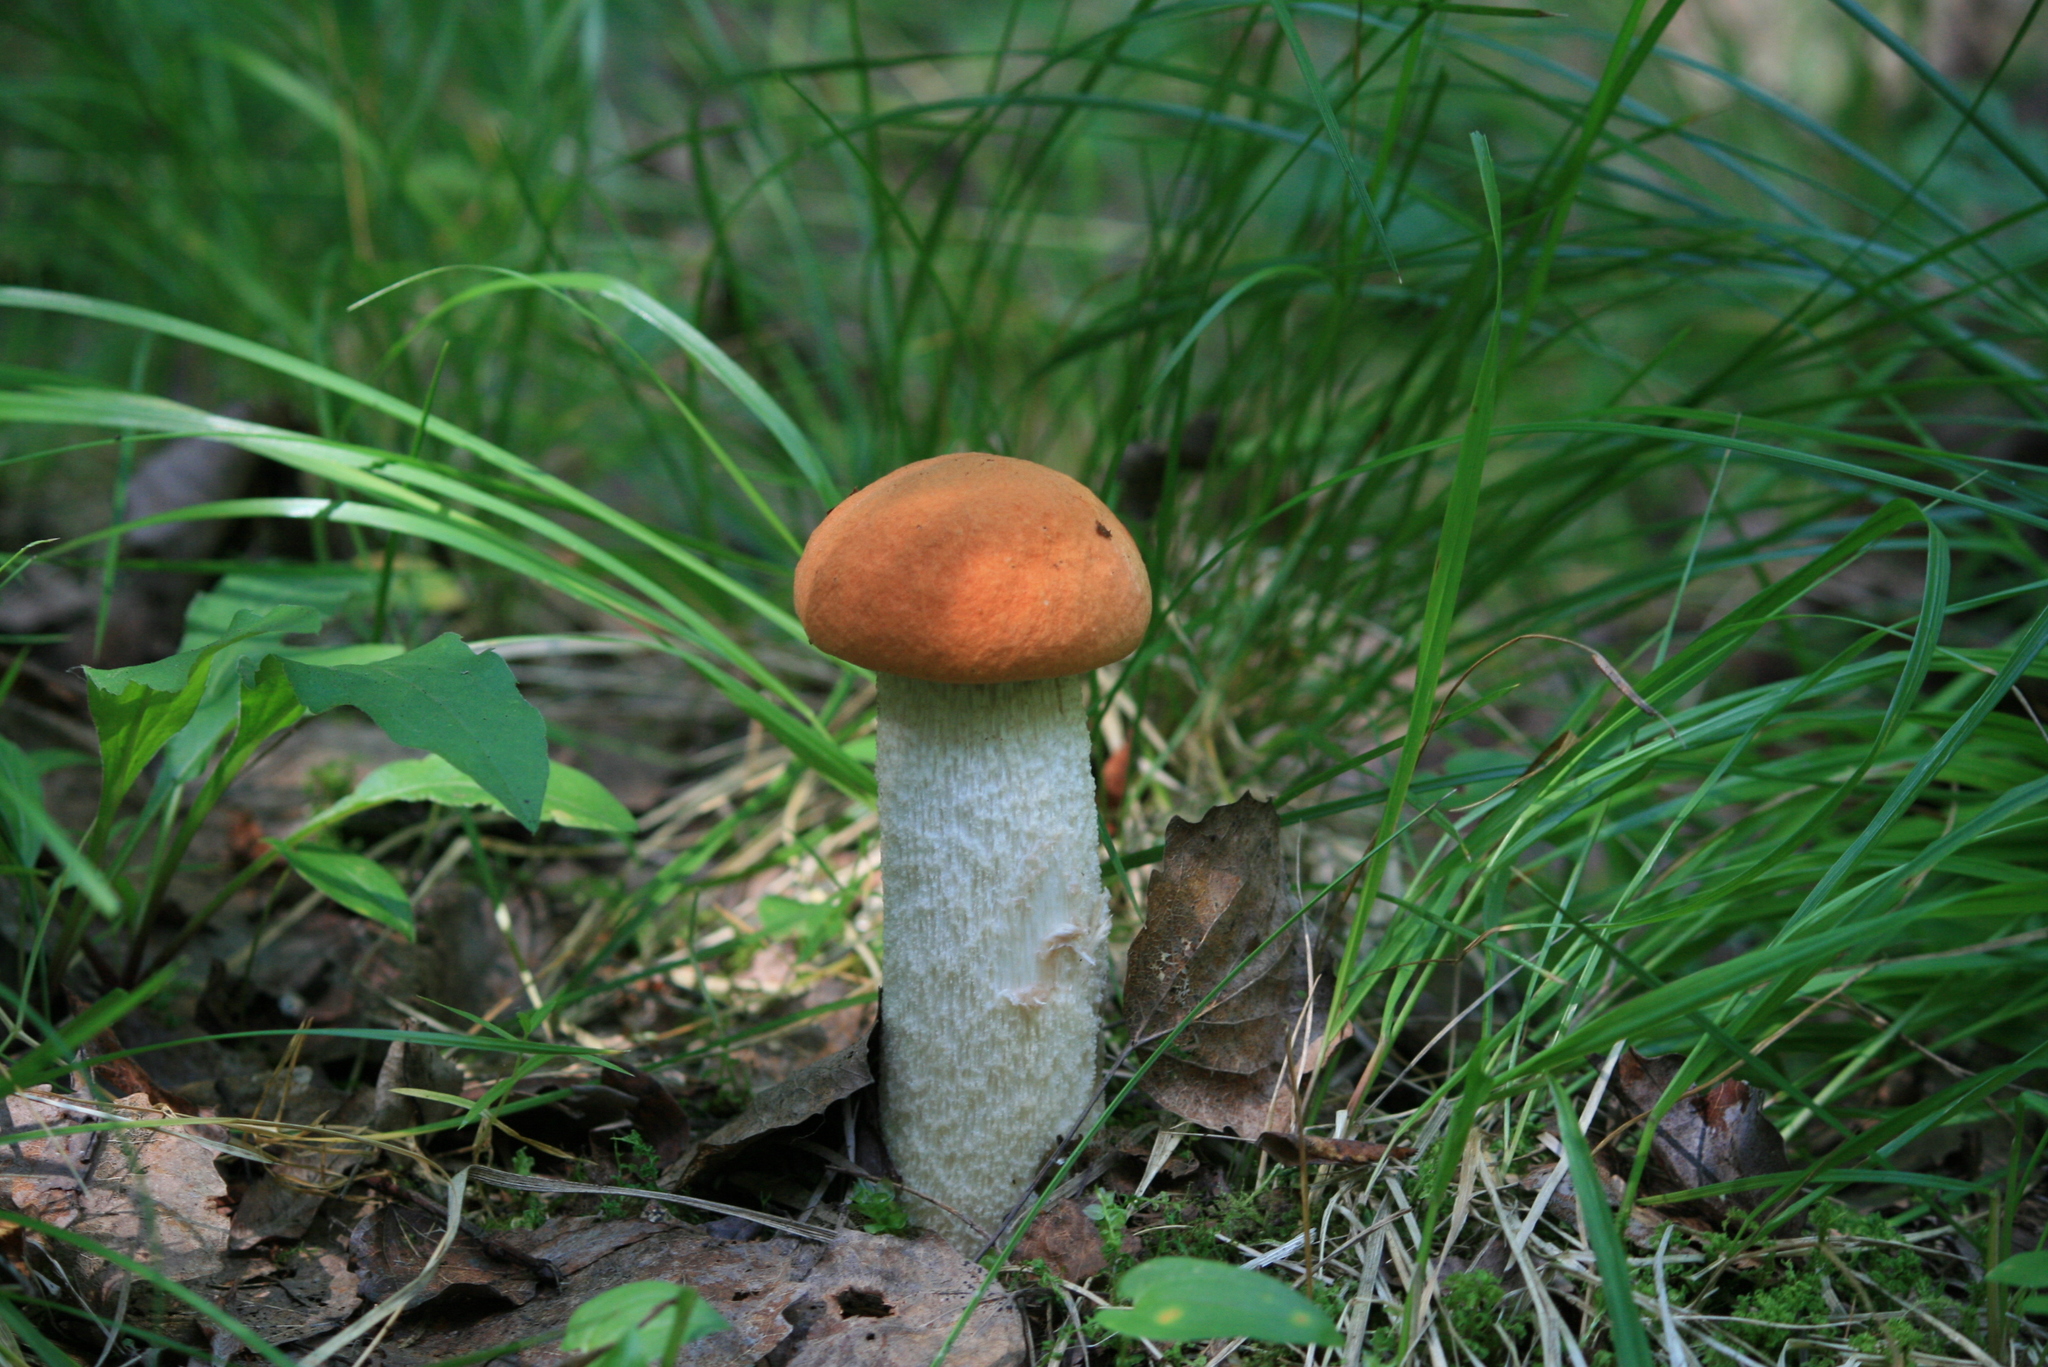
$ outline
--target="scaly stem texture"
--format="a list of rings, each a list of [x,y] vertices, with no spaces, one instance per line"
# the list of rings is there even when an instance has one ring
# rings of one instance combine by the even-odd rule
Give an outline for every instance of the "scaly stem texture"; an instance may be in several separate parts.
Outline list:
[[[909,1188],[933,1197],[993,1235],[1056,1142],[1077,1132],[1096,1083],[1100,1001],[1106,979],[1107,901],[1099,871],[1098,833],[1081,678],[984,685],[948,685],[881,675],[877,758],[886,916],[882,1078],[883,1126],[893,1160]],[[962,1245],[979,1240],[944,1212],[924,1207],[919,1216]]]

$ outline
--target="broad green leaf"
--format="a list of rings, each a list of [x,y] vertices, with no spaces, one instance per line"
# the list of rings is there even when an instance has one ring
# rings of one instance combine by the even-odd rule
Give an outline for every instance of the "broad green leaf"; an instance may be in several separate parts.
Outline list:
[[[252,749],[298,720],[305,713],[279,657],[274,655],[255,662],[244,661],[238,699],[238,714],[235,743],[235,750]]]
[[[240,662],[239,687],[203,704],[194,718],[167,746],[162,773],[165,779],[194,777],[230,723],[235,734],[208,782],[202,805],[209,807],[264,743],[302,718],[305,714],[277,655],[265,655],[259,659],[245,658]],[[226,711],[226,721],[215,719],[216,709]]]
[[[223,736],[232,728],[236,734],[235,751],[244,751],[252,730],[247,697],[237,698],[237,690],[229,685],[225,654],[215,665],[206,696],[189,721],[164,748],[158,784],[184,782],[197,776]],[[334,647],[306,648],[285,646],[268,639],[243,643],[234,649],[246,681],[249,669],[281,655],[320,665],[373,663],[402,653],[402,647],[384,642]],[[281,673],[277,679],[284,681],[285,697],[294,715],[276,722],[266,736],[296,721],[304,712]]]
[[[1161,1257],[1136,1266],[1118,1281],[1118,1294],[1134,1304],[1096,1311],[1095,1323],[1113,1332],[1163,1342],[1240,1337],[1278,1343],[1314,1343],[1337,1347],[1343,1341],[1330,1317],[1306,1297],[1271,1276],[1226,1263],[1185,1257]]]
[[[573,1354],[605,1351],[607,1360],[636,1367],[665,1359],[674,1348],[729,1327],[726,1321],[689,1286],[652,1280],[630,1283],[607,1290],[581,1304],[570,1316],[562,1342],[563,1351]]]
[[[264,612],[283,605],[303,606],[319,612],[324,620],[333,618],[353,600],[374,592],[376,575],[370,570],[330,564],[310,566],[289,565],[261,566],[223,576],[213,588],[194,597],[186,610],[182,650],[194,649],[226,634],[237,615],[244,611]],[[308,648],[285,647],[280,639],[275,648],[287,654],[304,654]]]
[[[395,877],[379,863],[365,856],[327,847],[280,842],[274,847],[295,872],[314,888],[344,907],[411,937],[415,934],[411,903]]]
[[[481,786],[438,755],[386,763],[362,779],[350,793],[304,822],[303,831],[325,826],[372,807],[393,802],[432,802],[446,806],[506,809]],[[629,836],[637,830],[633,815],[592,777],[570,766],[551,760],[541,819],[575,828],[597,830]]]
[[[2048,1251],[2034,1251],[2010,1256],[1997,1264],[1986,1274],[1986,1280],[1993,1283],[2031,1290],[2048,1289]]]
[[[426,645],[377,664],[324,666],[286,660],[283,665],[302,703],[315,714],[340,705],[353,705],[368,714],[394,741],[434,752],[469,776],[529,830],[538,828],[549,780],[544,723],[539,713],[520,695],[508,665],[496,654],[474,652],[451,632]]]
[[[800,942],[800,953],[807,957],[826,942],[842,932],[846,922],[846,901],[843,897],[824,902],[805,902],[777,895],[765,895],[758,904],[757,912],[764,933],[769,937],[794,939]]]
[[[310,608],[287,605],[264,613],[237,612],[226,634],[203,646],[148,664],[108,670],[86,668],[91,713],[101,741],[103,784],[99,823],[102,828],[145,766],[191,719],[205,697],[212,670],[221,653],[251,639],[317,631],[323,620]]]
[[[594,778],[581,770],[558,762],[551,762],[543,812],[544,819],[574,828],[598,830],[629,837],[637,832],[637,823],[631,812]]]

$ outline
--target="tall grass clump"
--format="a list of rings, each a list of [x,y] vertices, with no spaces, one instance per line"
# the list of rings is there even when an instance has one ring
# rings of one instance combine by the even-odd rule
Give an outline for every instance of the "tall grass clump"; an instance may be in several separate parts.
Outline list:
[[[1829,31],[1893,75],[1818,111],[1673,44],[1680,4],[1617,0],[1563,17],[1522,5],[1168,4],[912,8],[541,3],[498,7],[28,4],[9,12],[4,147],[14,204],[0,238],[6,534],[83,573],[105,563],[122,444],[215,433],[299,472],[299,492],[186,510],[184,518],[276,516],[342,529],[345,554],[428,547],[477,586],[476,632],[630,633],[711,683],[792,757],[777,788],[621,899],[615,952],[672,953],[693,882],[723,850],[800,863],[808,819],[844,827],[870,799],[859,679],[810,655],[788,610],[789,572],[806,531],[841,494],[908,460],[965,448],[1043,459],[1090,482],[1127,515],[1159,586],[1152,637],[1096,690],[1101,753],[1133,745],[1110,860],[1131,908],[1167,820],[1249,786],[1279,798],[1324,928],[1332,1033],[1352,1027],[1320,1100],[1429,1144],[1402,1236],[1426,1262],[1464,1227],[1477,1155],[1502,1173],[1551,1140],[1583,1160],[1580,1100],[1623,1048],[1681,1055],[1687,1085],[1737,1070],[1768,1092],[1798,1161],[1759,1215],[1759,1238],[1793,1228],[1824,1195],[1892,1193],[1898,1219],[1977,1209],[2012,1172],[1901,1172],[1900,1150],[1938,1126],[2038,1126],[2048,1054],[2048,736],[2039,717],[2048,629],[2042,378],[2048,143],[2013,111],[2045,77],[2021,16],[1989,38],[1987,70],[1942,70],[1866,8],[1837,0]],[[1422,1282],[1357,1314],[1407,1348],[1424,1332]],[[1878,1083],[1931,1060],[1940,1081],[1909,1107],[1878,1107]],[[1626,1294],[1607,1304],[1624,1358],[1650,1353]],[[1647,1149],[1618,1140],[1632,1201]],[[1596,1239],[1611,1284],[1628,1250]],[[790,801],[805,781],[837,803]]]

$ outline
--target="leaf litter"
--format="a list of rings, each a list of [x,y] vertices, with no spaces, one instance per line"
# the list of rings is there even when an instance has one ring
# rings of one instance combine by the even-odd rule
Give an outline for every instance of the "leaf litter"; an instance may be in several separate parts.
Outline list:
[[[214,1165],[215,1150],[174,1126],[145,1124],[69,1134],[53,1132],[91,1122],[45,1086],[5,1097],[9,1140],[0,1150],[0,1178],[11,1208],[110,1251],[144,1263],[168,1280],[199,1289],[219,1279],[227,1267],[230,1215],[227,1185]],[[167,1326],[190,1325],[194,1311],[147,1284],[135,1284],[126,1268],[79,1243],[39,1236],[34,1243],[56,1267],[59,1279],[87,1306],[106,1315],[121,1309]],[[116,1114],[157,1118],[143,1092],[111,1103]]]
[[[1275,804],[1246,795],[1234,804],[1214,809],[1196,824],[1174,818],[1168,825],[1163,862],[1150,881],[1147,919],[1131,943],[1124,986],[1124,1010],[1131,1043],[1139,1051],[1163,1044],[1178,1026],[1167,1053],[1153,1062],[1142,1084],[1148,1096],[1176,1115],[1245,1138],[1294,1127],[1297,1050],[1289,1042],[1302,1036],[1309,991],[1307,946],[1297,928],[1281,932],[1298,910],[1282,868]]]
[[[1298,1133],[1292,1108],[1311,961],[1302,940],[1285,936],[1200,1009],[1201,999],[1294,910],[1271,806],[1245,801],[1168,831],[1168,860],[1154,881],[1154,920],[1132,945],[1133,974],[1126,995],[1132,1038],[1152,1045],[1187,1021],[1150,1094],[1167,1110],[1217,1133],[1252,1140],[1278,1165],[1307,1164],[1316,1278],[1350,1296],[1343,1324],[1355,1345],[1374,1340],[1417,1292],[1416,1350],[1443,1361],[1460,1355],[1457,1279],[1483,1273],[1500,1283],[1499,1323],[1532,1326],[1533,1345],[1574,1342],[1599,1298],[1571,1182],[1542,1162],[1516,1168],[1472,1146],[1454,1166],[1446,1234],[1425,1245],[1416,1224],[1442,1115],[1364,1115],[1341,1134]],[[910,1258],[902,1240],[835,1232],[833,1244],[775,1236],[729,1218],[694,1228],[669,1219],[603,1218],[574,1203],[622,1186],[599,1161],[600,1181],[555,1192],[538,1228],[489,1229],[490,1241],[552,1264],[563,1284],[551,1291],[529,1266],[492,1257],[483,1239],[459,1233],[430,1288],[393,1323],[372,1359],[402,1367],[556,1335],[574,1306],[603,1290],[654,1275],[699,1285],[734,1327],[685,1351],[689,1362],[927,1361],[980,1278],[954,1256]],[[195,1284],[278,1345],[310,1344],[328,1336],[418,1274],[445,1227],[442,1217],[374,1194],[455,1160],[470,1131],[393,1146],[375,1137],[457,1112],[414,1096],[396,1116],[377,1102],[392,1086],[473,1098],[479,1082],[438,1049],[405,1045],[400,1074],[352,1089],[324,1085],[325,1065],[178,1085],[247,1140],[271,1145],[264,1171],[225,1183],[235,1220],[216,1275]],[[571,1071],[522,1085],[521,1096],[553,1086],[607,1105],[555,1104],[554,1141],[605,1148],[601,1128],[630,1124],[678,1177],[737,1189],[811,1145],[844,1151],[842,1117],[855,1117],[870,1074],[865,1039],[821,1057],[798,1049],[749,1055],[758,1076],[782,1076],[728,1118],[677,1086],[675,1072],[648,1072],[645,1085]],[[1648,1191],[1722,1180],[1754,1157],[1740,1118],[1761,1108],[1726,1082],[1675,1105],[1653,1143]],[[1088,1192],[1052,1202],[1019,1251],[1078,1287],[1140,1252],[1130,1231],[1113,1250],[1103,1238],[1110,1207]],[[280,957],[320,960],[329,976],[277,975],[278,993],[325,1001],[323,1018],[339,1024],[370,1020],[410,996],[415,980],[357,976],[359,928],[305,953],[284,940]],[[1304,1274],[1302,1230],[1269,1219],[1259,1231],[1181,1229],[1150,1215],[1130,1223],[1155,1253],[1173,1237],[1206,1240],[1200,1255]],[[1706,1217],[1638,1204],[1630,1214],[1637,1250],[1673,1275],[1703,1266]],[[1010,1367],[1023,1360],[1021,1298],[981,1309],[948,1360]],[[1193,1212],[1223,1195],[1216,1141],[1188,1140],[1194,1159],[1162,1161],[1153,1195]],[[1640,1123],[1671,1075],[1647,1060],[1648,1096],[1631,1092],[1634,1063],[1616,1065],[1612,1124]],[[1704,1361],[1729,1340],[1723,1324],[1671,1305],[1673,1326]],[[1600,1150],[1603,1205],[1612,1210],[1629,1194],[1611,1164],[1634,1143],[1632,1130]],[[726,909],[743,926],[752,897],[798,890],[757,876]],[[164,1102],[164,1090],[111,1072],[127,1102]],[[264,1188],[307,1197],[288,1219],[264,1213]],[[1767,1256],[1818,1261],[1811,1239],[1766,1244]],[[546,1343],[521,1350],[522,1367],[559,1363],[562,1355]],[[775,772],[763,749],[732,768],[756,776]],[[788,970],[752,988],[765,998],[790,991]],[[61,1200],[62,1183],[44,1183],[23,1195]],[[1100,1192],[1133,1190],[1113,1166]],[[539,938],[519,947],[535,963],[551,951]],[[636,1038],[631,1029],[596,1037],[619,1049]],[[404,958],[387,937],[375,936],[376,953]],[[363,1229],[359,1256],[344,1239]],[[508,992],[520,979],[497,968]],[[1500,1132],[1483,1109],[1479,1128]],[[758,980],[736,972],[734,990]]]

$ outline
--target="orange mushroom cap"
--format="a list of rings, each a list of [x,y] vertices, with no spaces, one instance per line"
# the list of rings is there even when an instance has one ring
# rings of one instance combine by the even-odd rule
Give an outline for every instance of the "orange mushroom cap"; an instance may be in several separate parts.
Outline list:
[[[1084,672],[1128,655],[1142,640],[1152,611],[1149,578],[1134,541],[1110,509],[1087,488],[1066,475],[1031,462],[982,453],[956,453],[909,464],[849,496],[827,515],[810,537],[795,575],[795,608],[813,644],[829,654],[869,669],[942,683],[987,683],[1045,679]]]

